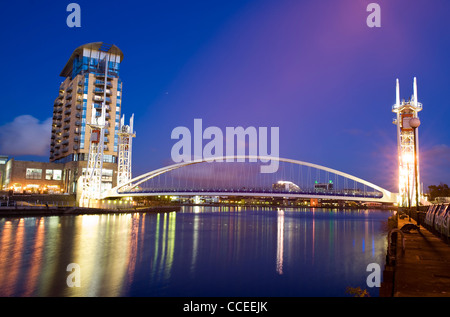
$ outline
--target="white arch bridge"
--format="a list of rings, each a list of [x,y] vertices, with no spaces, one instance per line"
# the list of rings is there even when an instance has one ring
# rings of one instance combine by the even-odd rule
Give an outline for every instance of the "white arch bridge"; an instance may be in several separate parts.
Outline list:
[[[271,197],[308,199],[340,200],[351,201],[393,203],[397,203],[397,194],[380,187],[365,180],[337,170],[311,163],[290,159],[268,156],[236,155],[201,159],[174,164],[145,173],[107,191],[102,194],[103,199],[111,198],[167,195],[176,196],[216,196]],[[270,173],[261,173],[261,168],[269,162],[278,164],[278,172]]]

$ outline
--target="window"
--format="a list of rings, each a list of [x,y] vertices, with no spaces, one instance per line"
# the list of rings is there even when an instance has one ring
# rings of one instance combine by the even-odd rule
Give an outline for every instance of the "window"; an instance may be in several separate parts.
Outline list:
[[[46,172],[45,179],[48,180],[61,180],[62,174],[62,170],[57,170],[47,169]]]
[[[41,179],[42,177],[42,169],[28,168],[26,170],[26,179]]]

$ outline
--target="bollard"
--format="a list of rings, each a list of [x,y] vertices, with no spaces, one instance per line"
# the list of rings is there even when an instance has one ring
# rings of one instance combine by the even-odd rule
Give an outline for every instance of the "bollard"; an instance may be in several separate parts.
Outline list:
[[[388,235],[388,255],[391,256],[391,236],[393,232],[400,232],[402,236],[402,251],[404,254],[405,250],[405,240],[404,233],[399,229],[391,229]]]

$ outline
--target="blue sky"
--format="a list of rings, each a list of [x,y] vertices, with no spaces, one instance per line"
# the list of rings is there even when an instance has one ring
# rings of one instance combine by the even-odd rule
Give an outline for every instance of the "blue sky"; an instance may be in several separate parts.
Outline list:
[[[359,177],[391,190],[396,191],[396,133],[391,108],[395,101],[395,80],[400,79],[401,98],[411,98],[413,78],[417,76],[419,101],[423,103],[419,136],[422,181],[424,185],[450,183],[450,131],[447,127],[450,110],[448,98],[450,61],[450,2],[446,0],[416,0],[374,1],[381,7],[381,28],[369,28],[366,23],[368,0],[179,0],[149,1],[77,1],[81,8],[81,28],[69,28],[66,24],[68,1],[15,1],[2,4],[0,19],[2,73],[1,83],[0,152],[21,159],[48,160],[52,107],[61,81],[60,72],[75,48],[90,41],[116,44],[125,53],[121,68],[123,84],[123,112],[127,119],[134,112],[137,136],[134,142],[133,171],[136,175],[171,163],[171,149],[175,142],[170,136],[174,127],[183,126],[193,129],[194,118],[202,118],[204,126],[231,127],[280,127],[280,156],[327,166]],[[17,152],[17,145],[28,143],[29,153]]]

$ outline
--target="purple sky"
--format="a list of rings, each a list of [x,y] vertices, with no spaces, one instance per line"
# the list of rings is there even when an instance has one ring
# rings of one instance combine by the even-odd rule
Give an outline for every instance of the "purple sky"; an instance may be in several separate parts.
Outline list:
[[[24,154],[34,155],[34,159],[47,159],[50,132],[48,121],[61,79],[59,73],[74,49],[85,43],[99,41],[116,44],[125,53],[120,74],[124,82],[123,111],[127,118],[134,112],[137,137],[134,142],[133,168],[136,175],[171,163],[170,151],[175,141],[169,137],[176,126],[185,126],[193,130],[194,118],[202,118],[204,126],[231,127],[280,127],[280,156],[324,165],[359,177],[396,192],[396,133],[391,108],[395,101],[395,80],[400,79],[401,98],[411,98],[413,78],[417,76],[419,101],[423,103],[420,132],[421,174],[424,185],[450,183],[450,133],[446,123],[450,113],[447,95],[450,79],[447,74],[450,69],[450,2],[446,0],[417,0],[375,1],[353,0],[303,0],[154,1],[122,1],[78,1],[82,10],[81,28],[71,29],[66,26],[66,3],[50,5],[35,1],[7,4],[0,14],[0,24],[4,46],[0,56],[4,64],[1,85],[3,94],[0,124],[0,152],[22,158]],[[15,145],[21,142],[44,143],[39,150],[30,146],[30,153],[18,153],[6,140],[12,125],[21,130],[24,117],[34,123],[24,126],[37,129],[20,135]],[[371,2],[377,2],[381,8],[381,28],[368,28],[366,7]],[[101,19],[101,12],[109,18],[105,26]],[[36,132],[43,127],[48,127],[48,133]]]

